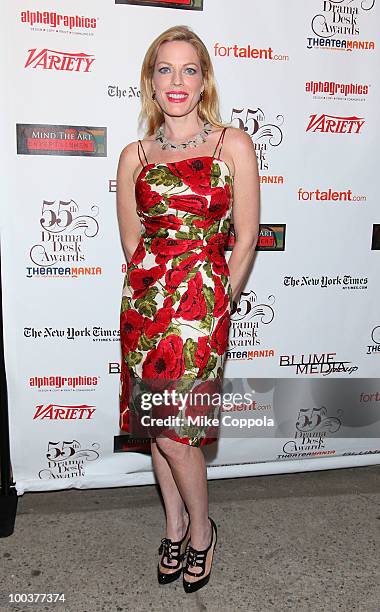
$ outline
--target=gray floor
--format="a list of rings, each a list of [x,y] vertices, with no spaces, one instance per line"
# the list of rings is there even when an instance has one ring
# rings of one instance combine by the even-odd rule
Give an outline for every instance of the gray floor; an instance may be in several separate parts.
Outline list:
[[[210,513],[219,528],[212,575],[208,585],[197,593],[185,594],[181,582],[160,586],[156,581],[157,548],[163,535],[164,517],[156,488],[151,486],[25,494],[20,498],[14,536],[0,540],[0,557],[2,567],[2,610],[50,610],[70,612],[173,610],[212,612],[221,610],[258,612],[292,610],[298,612],[341,611],[380,612],[380,466],[375,467],[209,481]],[[9,592],[64,592],[66,604],[8,605]]]

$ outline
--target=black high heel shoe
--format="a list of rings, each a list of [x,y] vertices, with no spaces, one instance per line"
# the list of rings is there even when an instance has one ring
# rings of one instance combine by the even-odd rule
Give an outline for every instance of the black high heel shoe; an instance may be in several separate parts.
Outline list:
[[[162,538],[159,550],[159,554],[163,554],[157,567],[158,582],[161,584],[166,584],[174,581],[180,577],[182,572],[182,562],[185,557],[189,539],[190,537],[190,517],[189,519],[187,528],[183,538],[179,541],[174,542],[169,538]],[[163,572],[160,569],[160,565],[168,569],[175,570],[169,573]],[[165,562],[165,557],[169,562],[175,560],[177,564],[171,565]]]
[[[208,547],[203,550],[194,549],[189,543],[188,548],[188,553],[185,567],[183,569],[184,576],[183,577],[183,585],[185,592],[190,593],[198,590],[207,584],[210,578],[212,566],[212,561],[209,572],[206,576],[205,574],[207,556],[211,550],[212,552],[212,560],[214,554],[215,547],[217,540],[217,528],[215,523],[211,517],[208,517],[211,523],[212,529],[211,541]],[[185,578],[185,574],[199,578],[197,580],[189,583]],[[188,566],[196,566],[201,567],[201,571],[197,573],[190,570]]]

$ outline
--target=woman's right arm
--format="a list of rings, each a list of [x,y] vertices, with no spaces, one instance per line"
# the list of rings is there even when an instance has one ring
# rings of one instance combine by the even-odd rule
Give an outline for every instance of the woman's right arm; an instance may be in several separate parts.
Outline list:
[[[117,214],[119,226],[120,236],[124,253],[129,262],[138,244],[141,233],[141,222],[136,210],[135,185],[133,178],[136,167],[136,160],[138,160],[137,143],[133,142],[126,146],[120,154],[117,171]]]

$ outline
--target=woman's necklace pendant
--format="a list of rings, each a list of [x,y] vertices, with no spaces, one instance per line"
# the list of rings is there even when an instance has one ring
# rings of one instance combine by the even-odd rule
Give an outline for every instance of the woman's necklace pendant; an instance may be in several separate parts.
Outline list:
[[[183,143],[173,143],[168,140],[164,134],[164,130],[162,125],[157,131],[155,139],[160,145],[163,150],[169,149],[177,151],[184,150],[191,148],[195,148],[206,141],[208,134],[212,131],[212,127],[209,122],[205,122],[202,131],[193,138]]]

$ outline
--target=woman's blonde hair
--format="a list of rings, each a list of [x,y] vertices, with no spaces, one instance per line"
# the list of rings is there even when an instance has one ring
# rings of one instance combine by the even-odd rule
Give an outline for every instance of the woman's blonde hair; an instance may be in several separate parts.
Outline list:
[[[187,26],[175,26],[166,30],[153,41],[147,51],[142,64],[140,84],[141,96],[141,109],[139,123],[144,125],[146,129],[146,136],[152,136],[164,121],[164,115],[159,106],[152,98],[153,90],[152,79],[157,55],[159,48],[164,42],[185,41],[193,45],[198,53],[203,77],[204,85],[203,99],[198,102],[198,113],[201,119],[208,122],[215,127],[225,127],[220,118],[219,102],[213,68],[208,50],[202,40]]]

